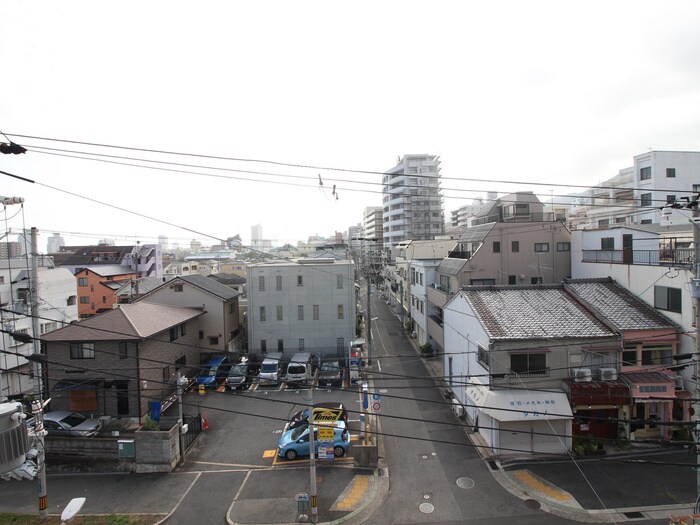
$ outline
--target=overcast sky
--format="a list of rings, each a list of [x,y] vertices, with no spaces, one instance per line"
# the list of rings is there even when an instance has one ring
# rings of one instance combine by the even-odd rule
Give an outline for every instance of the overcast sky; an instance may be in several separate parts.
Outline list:
[[[31,151],[21,156],[0,155],[0,169],[30,179],[34,184],[0,175],[0,195],[25,197],[24,211],[9,206],[2,218],[5,228],[38,227],[42,252],[50,232],[61,232],[70,244],[110,237],[123,244],[154,241],[160,233],[184,244],[194,237],[207,243],[239,233],[248,243],[252,224],[262,224],[264,236],[279,243],[330,235],[361,222],[363,208],[381,205],[381,174],[321,170],[317,167],[380,172],[394,166],[398,157],[411,152],[441,155],[446,214],[487,191],[532,190],[544,196],[571,192],[555,184],[595,184],[632,165],[632,157],[650,149],[700,151],[700,1],[412,1],[328,2],[30,1],[4,0],[0,18],[0,130]],[[260,161],[235,162],[48,141],[19,135]],[[65,157],[92,152],[141,160],[108,159],[115,162],[144,165],[143,159],[197,165],[193,167],[153,164],[160,170]],[[501,180],[542,184],[513,185]]]

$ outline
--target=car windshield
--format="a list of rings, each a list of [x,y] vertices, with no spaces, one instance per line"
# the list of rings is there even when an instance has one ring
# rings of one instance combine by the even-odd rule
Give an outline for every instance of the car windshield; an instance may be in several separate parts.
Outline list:
[[[288,373],[291,374],[304,374],[306,370],[304,366],[302,365],[290,365],[288,368]]]
[[[236,376],[245,375],[246,371],[246,365],[238,364],[239,365],[234,365],[230,370],[229,376]]]
[[[261,368],[261,372],[265,373],[276,372],[277,370],[277,366],[279,366],[275,363],[266,363],[268,364],[263,364]]]
[[[87,418],[77,413],[71,413],[67,415],[67,416],[60,420],[61,424],[69,428],[74,427],[84,422]]]
[[[321,369],[323,371],[338,371],[339,367],[338,363],[332,362],[330,363],[323,363]]]
[[[306,432],[308,428],[308,424],[304,424],[293,429],[291,435],[290,434],[291,439],[295,441],[300,438],[302,434]]]

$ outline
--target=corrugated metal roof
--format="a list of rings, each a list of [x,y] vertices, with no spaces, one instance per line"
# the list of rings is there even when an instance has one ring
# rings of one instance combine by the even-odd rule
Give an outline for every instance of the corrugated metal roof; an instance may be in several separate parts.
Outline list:
[[[603,317],[614,325],[618,330],[642,330],[665,329],[678,329],[676,324],[648,304],[619,285],[609,277],[604,279],[570,279],[565,281],[564,286]]]
[[[463,297],[469,302],[484,328],[492,340],[511,340],[569,338],[589,338],[614,337],[615,333],[598,320],[559,285],[540,285],[541,286],[479,287],[465,287],[456,297]]]
[[[155,335],[196,317],[203,313],[202,308],[181,307],[161,305],[146,303],[125,304],[120,307],[56,330],[44,335],[41,339],[47,341],[93,341],[141,339]]]

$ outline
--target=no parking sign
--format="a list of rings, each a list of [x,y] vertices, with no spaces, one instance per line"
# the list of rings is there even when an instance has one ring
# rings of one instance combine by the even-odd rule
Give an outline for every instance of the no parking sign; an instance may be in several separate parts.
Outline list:
[[[372,396],[372,409],[375,413],[376,412],[380,411],[381,407],[381,405],[380,401],[381,397],[379,393],[374,393]]]

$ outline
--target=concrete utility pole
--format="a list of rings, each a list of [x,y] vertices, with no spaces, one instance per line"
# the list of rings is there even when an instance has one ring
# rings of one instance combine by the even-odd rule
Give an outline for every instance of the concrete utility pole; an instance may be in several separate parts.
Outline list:
[[[696,392],[695,399],[700,398],[700,384],[697,379],[700,371],[698,366],[700,358],[700,235],[699,231],[700,225],[700,212],[698,209],[697,201],[700,197],[700,195],[695,197],[696,201],[696,205],[693,209],[691,222],[693,226],[694,259],[695,273],[691,288],[695,306],[695,323],[696,327],[695,338],[695,351],[693,357],[693,373],[695,378]],[[695,444],[694,446],[696,454],[696,481],[697,497],[694,510],[695,515],[700,513],[700,455],[697,454],[698,448],[698,442],[700,434],[700,410],[696,403],[694,414],[695,427],[693,435]]]
[[[313,414],[313,384],[310,382],[309,389],[308,416],[309,445],[310,447],[310,489],[311,511],[311,523],[318,523],[318,513],[316,467],[316,457],[314,433]]]

